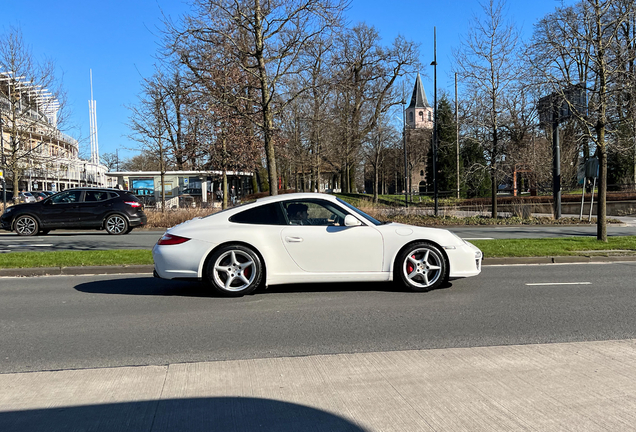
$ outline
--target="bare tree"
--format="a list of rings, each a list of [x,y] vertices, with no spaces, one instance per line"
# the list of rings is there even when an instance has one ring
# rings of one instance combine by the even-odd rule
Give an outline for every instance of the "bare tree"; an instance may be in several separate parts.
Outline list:
[[[401,96],[394,85],[397,79],[415,71],[419,66],[419,46],[400,36],[395,39],[391,46],[385,47],[380,44],[380,37],[377,30],[364,24],[359,24],[352,29],[339,35],[337,52],[334,57],[337,67],[335,72],[337,99],[334,108],[340,121],[340,138],[338,146],[342,161],[342,183],[344,192],[351,192],[355,183],[355,169],[359,162],[358,154],[363,141],[369,133],[376,129],[379,117],[401,102]]]
[[[139,97],[139,101],[137,105],[129,107],[130,111],[129,126],[132,131],[130,138],[140,143],[142,151],[156,155],[159,163],[162,211],[164,213],[166,204],[165,195],[165,174],[168,169],[168,161],[174,154],[168,138],[170,134],[165,122],[165,107],[168,96],[164,87],[155,76],[151,79],[145,79],[143,86],[143,93]]]
[[[64,114],[65,96],[54,75],[54,64],[50,61],[38,62],[24,41],[20,30],[12,28],[7,34],[0,36],[0,121],[1,135],[8,134],[8,144],[3,141],[0,150],[3,164],[11,173],[14,192],[17,196],[19,181],[24,171],[34,165],[43,165],[45,161],[58,155],[49,155],[46,149],[46,140],[54,139],[61,134],[59,130],[65,119]],[[59,154],[63,157],[77,156],[77,149],[61,150],[70,154]]]
[[[387,155],[387,150],[394,144],[401,141],[400,134],[392,126],[392,122],[387,118],[382,117],[378,119],[378,127],[373,133],[369,134],[367,139],[364,143],[364,151],[366,154],[366,160],[372,169],[373,197],[373,202],[378,202],[379,196],[380,175],[384,161]]]
[[[346,0],[193,0],[194,13],[185,17],[183,31],[173,30],[180,35],[179,43],[183,48],[201,43],[211,52],[217,47],[231,46],[232,50],[222,50],[235,65],[254,78],[256,92],[242,95],[237,99],[242,99],[240,108],[246,105],[251,106],[246,116],[256,124],[262,136],[270,186],[270,194],[277,195],[278,172],[276,162],[275,140],[277,119],[286,105],[306,89],[300,89],[292,93],[284,84],[285,78],[299,73],[302,68],[301,60],[307,46],[322,34],[339,24],[340,16],[346,5]],[[261,118],[257,121],[252,115],[255,106]]]
[[[514,26],[506,21],[504,12],[505,4],[504,0],[491,0],[481,6],[483,10],[483,18],[475,18],[466,39],[455,53],[459,74],[468,87],[468,91],[475,100],[471,127],[480,130],[481,144],[486,155],[491,179],[491,211],[493,219],[497,217],[497,199],[498,173],[505,150],[504,142],[501,132],[506,97],[516,79],[518,58],[518,33]]]
[[[100,162],[107,167],[107,168],[109,172],[119,168],[119,158],[117,153],[105,153],[101,155],[100,156]]]
[[[617,95],[625,90],[620,85],[626,74],[625,63],[626,59],[619,59],[615,49],[624,35],[623,31],[624,25],[632,20],[635,8],[633,2],[621,0],[585,0],[572,7],[560,8],[543,20],[535,33],[531,47],[532,61],[536,71],[540,73],[546,86],[559,94],[581,126],[584,134],[594,144],[599,164],[599,172],[597,218],[597,240],[607,241],[607,229],[606,212],[608,135],[614,131],[619,119],[616,114],[616,105]],[[586,92],[588,104],[581,103],[580,98],[573,98],[568,91],[574,84]],[[628,43],[633,46],[633,39]]]

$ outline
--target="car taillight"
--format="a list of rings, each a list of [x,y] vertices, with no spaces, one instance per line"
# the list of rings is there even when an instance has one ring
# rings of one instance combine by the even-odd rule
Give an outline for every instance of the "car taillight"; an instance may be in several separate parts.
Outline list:
[[[190,238],[187,238],[179,236],[168,234],[166,233],[161,237],[157,243],[159,245],[170,245],[181,244],[186,242],[190,240]]]
[[[125,202],[125,204],[132,206],[134,208],[142,207],[142,204],[140,202],[136,202],[132,201],[134,202]]]

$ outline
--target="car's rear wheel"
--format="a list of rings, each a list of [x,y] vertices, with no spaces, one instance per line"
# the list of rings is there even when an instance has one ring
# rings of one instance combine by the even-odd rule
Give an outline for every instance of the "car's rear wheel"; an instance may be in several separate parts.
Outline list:
[[[441,285],[448,279],[449,267],[447,260],[442,252],[437,246],[427,242],[419,242],[411,245],[402,251],[398,256],[395,267],[395,281],[401,281],[403,285],[413,291],[423,292],[435,289]]]
[[[15,221],[14,229],[17,234],[21,236],[32,236],[37,235],[39,226],[38,222],[35,218],[31,216],[26,215],[18,217]]]
[[[259,285],[263,276],[262,264],[258,254],[248,247],[240,245],[229,245],[219,249],[212,254],[206,266],[205,273],[205,281],[219,292],[227,296],[241,296],[252,293]]]
[[[114,214],[107,217],[105,221],[105,228],[108,233],[114,235],[120,235],[125,233],[128,229],[128,223],[125,217],[118,214]]]

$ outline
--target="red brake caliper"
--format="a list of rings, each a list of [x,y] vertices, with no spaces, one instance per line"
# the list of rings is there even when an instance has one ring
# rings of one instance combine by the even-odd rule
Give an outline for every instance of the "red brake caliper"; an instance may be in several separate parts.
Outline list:
[[[414,267],[411,261],[410,260],[407,264],[407,272],[410,274],[414,269]],[[415,259],[415,255],[412,255],[411,258],[414,259]]]

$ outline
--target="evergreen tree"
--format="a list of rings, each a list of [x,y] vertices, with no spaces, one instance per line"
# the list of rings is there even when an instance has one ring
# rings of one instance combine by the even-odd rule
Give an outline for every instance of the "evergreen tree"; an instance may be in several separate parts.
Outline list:
[[[487,197],[491,189],[491,179],[486,167],[486,159],[483,148],[477,140],[468,138],[462,144],[460,151],[460,158],[465,168],[462,172],[462,180],[461,195],[467,198],[482,197]]]

